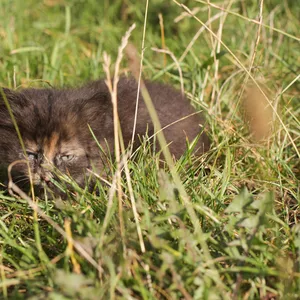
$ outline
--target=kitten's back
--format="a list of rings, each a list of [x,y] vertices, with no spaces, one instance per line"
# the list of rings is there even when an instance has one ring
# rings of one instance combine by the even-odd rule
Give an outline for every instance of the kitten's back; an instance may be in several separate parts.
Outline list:
[[[177,159],[183,154],[186,149],[186,138],[191,142],[202,132],[195,149],[195,153],[199,155],[209,149],[210,143],[208,137],[204,131],[204,117],[200,112],[196,112],[184,95],[179,91],[168,85],[146,81],[146,86],[160,121],[164,134],[169,145],[170,151]],[[137,84],[135,80],[131,78],[121,78],[118,87],[118,110],[124,141],[129,142],[131,138],[134,119],[137,90]],[[154,127],[146,106],[142,97],[140,96],[137,123],[137,135],[143,135],[147,130],[149,135],[154,134]]]

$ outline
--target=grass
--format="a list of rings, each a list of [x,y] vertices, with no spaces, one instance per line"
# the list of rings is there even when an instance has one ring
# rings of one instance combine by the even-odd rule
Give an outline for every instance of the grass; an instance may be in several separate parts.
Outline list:
[[[211,150],[201,158],[193,158],[187,153],[175,166],[184,189],[184,194],[174,182],[168,170],[159,170],[157,160],[146,145],[136,154],[136,158],[128,161],[129,178],[121,177],[122,203],[121,208],[111,186],[99,184],[99,195],[74,187],[77,193],[70,193],[68,201],[53,200],[39,201],[35,212],[28,204],[28,196],[14,197],[0,192],[0,297],[6,299],[261,299],[300,299],[300,274],[299,151],[300,147],[299,128],[300,101],[299,96],[299,16],[300,8],[296,1],[282,0],[244,1],[184,1],[185,7],[170,0],[150,0],[145,39],[143,74],[145,78],[166,82],[180,88],[179,63],[182,73],[185,91],[195,106],[205,111],[212,142]],[[73,86],[105,76],[103,54],[105,50],[115,62],[121,39],[133,22],[137,25],[129,40],[141,51],[145,13],[145,1],[76,1],[44,0],[13,1],[3,0],[0,4],[0,85],[15,88],[31,86]],[[273,107],[270,120],[263,113],[262,124],[272,121],[272,131],[266,142],[255,141],[244,119],[242,109],[246,89],[253,81],[262,88]],[[173,56],[152,50],[163,46],[171,51]],[[128,63],[124,58],[120,73],[129,73]],[[158,13],[162,14],[164,38],[159,23]],[[249,118],[257,117],[255,108]],[[194,11],[194,18],[188,13]],[[193,40],[198,31],[198,39]]]

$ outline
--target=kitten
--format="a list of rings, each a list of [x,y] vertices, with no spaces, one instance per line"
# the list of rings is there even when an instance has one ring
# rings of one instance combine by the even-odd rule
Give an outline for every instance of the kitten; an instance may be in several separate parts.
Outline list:
[[[50,186],[54,168],[71,176],[80,186],[84,186],[89,173],[86,169],[94,169],[102,175],[105,165],[105,153],[101,152],[97,143],[91,134],[91,130],[103,149],[113,154],[114,146],[113,114],[110,94],[104,80],[98,80],[80,88],[68,89],[25,89],[18,91],[3,89],[6,97],[10,104],[26,149],[27,156],[23,151],[14,126],[0,92],[0,167],[7,175],[7,168],[13,161],[22,160],[12,167],[13,180],[21,187],[29,183],[29,175],[28,166],[25,160],[28,160],[33,183],[38,188],[45,186]],[[197,114],[180,92],[168,86],[157,83],[146,82],[146,86],[151,97],[161,123],[162,128],[187,116],[191,116],[170,126],[163,130],[171,152],[178,159],[186,149],[186,137],[191,142],[204,129],[199,126],[204,124],[203,116]],[[137,92],[137,85],[134,79],[121,78],[118,85],[118,111],[125,147],[129,144],[132,136]],[[154,128],[144,102],[140,96],[134,148],[139,146],[140,137],[147,133],[149,137],[154,134]],[[196,146],[195,154],[201,154],[209,148],[209,140],[206,134],[202,133]]]

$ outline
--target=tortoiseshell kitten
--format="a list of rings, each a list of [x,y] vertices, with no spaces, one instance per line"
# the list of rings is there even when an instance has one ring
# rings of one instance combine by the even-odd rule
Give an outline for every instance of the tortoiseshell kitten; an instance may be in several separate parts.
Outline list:
[[[50,186],[54,168],[71,176],[79,185],[84,186],[86,179],[90,174],[86,169],[93,169],[103,175],[104,164],[105,159],[91,133],[89,126],[100,144],[103,148],[113,153],[114,145],[113,116],[111,98],[104,80],[99,80],[82,87],[73,89],[25,89],[18,91],[3,89],[6,97],[9,102],[25,145],[27,155],[24,154],[12,121],[0,93],[0,166],[2,173],[7,174],[7,168],[13,161],[22,160],[13,167],[12,172],[15,183],[22,187],[29,182],[28,167],[24,160],[28,159],[34,185],[39,189],[46,185]],[[156,83],[145,82],[163,127],[176,122],[164,130],[165,137],[170,146],[171,153],[178,159],[186,149],[186,137],[190,142],[204,129],[200,127],[204,122],[202,116],[197,114],[180,92],[168,86]],[[137,90],[137,84],[133,78],[121,78],[118,85],[118,111],[125,146],[129,144],[132,136]],[[139,145],[139,136],[143,136],[146,132],[150,137],[154,132],[154,128],[144,102],[141,97],[139,105],[136,131],[135,148]],[[209,148],[209,140],[203,132],[198,141],[196,154],[201,154]],[[189,115],[193,115],[178,122],[177,121]]]

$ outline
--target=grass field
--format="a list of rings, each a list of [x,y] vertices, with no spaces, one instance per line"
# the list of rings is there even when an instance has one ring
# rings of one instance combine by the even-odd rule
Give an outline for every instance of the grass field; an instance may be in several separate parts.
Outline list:
[[[35,0],[17,1],[1,0],[0,5],[0,85],[11,88],[79,85],[87,81],[105,77],[103,55],[105,50],[115,63],[122,37],[132,24],[136,24],[129,41],[141,52],[144,44],[143,78],[169,83],[180,88],[182,74],[185,91],[195,107],[204,111],[212,143],[211,150],[200,158],[193,158],[187,153],[176,165],[176,174],[171,176],[168,168],[159,171],[158,157],[149,154],[146,146],[137,153],[135,160],[128,160],[128,174],[122,174],[119,198],[114,188],[116,177],[110,178],[111,185],[99,185],[99,195],[74,187],[75,193],[69,193],[68,201],[46,199],[38,201],[38,211],[31,208],[28,197],[13,197],[4,191],[0,193],[0,299],[271,299],[300,299],[300,166],[299,162],[300,142],[300,34],[300,6],[298,0],[205,0],[176,2],[169,0],[150,0],[146,16],[146,1],[109,0]],[[125,56],[121,64],[120,74],[129,74],[129,66]],[[268,100],[257,89],[256,84],[263,90]],[[264,110],[266,100],[273,106]],[[155,49],[165,49],[167,53],[159,52]]]

